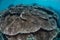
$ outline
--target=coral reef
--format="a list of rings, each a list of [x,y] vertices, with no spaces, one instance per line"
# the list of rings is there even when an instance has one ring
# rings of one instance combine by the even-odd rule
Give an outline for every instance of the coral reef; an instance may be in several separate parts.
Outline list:
[[[18,6],[13,6],[8,8],[8,10],[6,10],[0,13],[2,13],[2,16],[0,16],[0,29],[3,34],[5,34],[7,39],[10,40],[53,40],[53,39],[57,34],[58,33],[57,30],[57,22],[58,18],[55,12],[49,9],[39,6],[35,5],[31,6],[32,5],[28,6],[30,5],[16,5]]]

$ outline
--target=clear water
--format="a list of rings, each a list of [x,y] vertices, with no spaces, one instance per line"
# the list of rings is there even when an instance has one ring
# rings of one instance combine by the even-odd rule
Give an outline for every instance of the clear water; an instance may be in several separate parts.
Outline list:
[[[14,5],[19,4],[29,4],[36,3],[40,5],[48,7],[52,7],[54,9],[58,11],[60,10],[60,0],[0,0],[0,10],[4,10],[5,9],[11,4],[16,4]]]

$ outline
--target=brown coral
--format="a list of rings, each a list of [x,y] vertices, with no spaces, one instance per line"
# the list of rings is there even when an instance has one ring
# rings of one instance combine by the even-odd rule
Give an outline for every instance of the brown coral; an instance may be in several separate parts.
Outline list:
[[[48,37],[48,34],[49,36],[52,36],[52,37],[57,34],[51,34],[53,30],[53,32],[55,33],[54,31],[55,31],[56,28],[57,28],[57,23],[56,23],[56,20],[54,19],[54,15],[49,14],[49,13],[44,11],[46,9],[42,10],[43,8],[38,7],[37,8],[32,6],[16,6],[16,7],[12,7],[8,9],[8,10],[2,13],[2,15],[0,19],[0,27],[3,34],[6,34],[11,36],[11,35],[17,35],[18,34],[20,35],[19,33],[23,33],[24,34],[28,33],[29,34],[32,33],[35,34],[36,36],[35,36],[36,37],[36,40],[44,40],[45,39],[45,40],[51,40],[49,39],[50,37],[48,39],[46,39]],[[18,40],[18,39],[13,39],[14,37],[12,37],[12,39],[9,39],[9,40]],[[43,29],[43,31],[36,32],[39,30]],[[50,31],[50,32],[46,32],[46,31]],[[47,10],[48,11],[51,12],[51,11]],[[37,32],[38,34],[35,34]],[[40,8],[39,10],[38,8]],[[53,12],[53,14],[55,13]],[[45,32],[44,30],[46,30]],[[41,39],[41,37],[43,38]],[[24,39],[21,39],[24,40]],[[55,17],[57,19],[57,18]],[[43,35],[41,36],[41,35]],[[46,36],[44,37],[44,36]],[[40,38],[39,37],[40,37]],[[27,40],[27,39],[26,40]]]

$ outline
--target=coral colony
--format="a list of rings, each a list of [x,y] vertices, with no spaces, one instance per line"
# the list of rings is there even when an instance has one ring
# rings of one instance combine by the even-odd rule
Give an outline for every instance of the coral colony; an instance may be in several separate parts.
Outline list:
[[[41,7],[42,6],[32,5],[15,5],[17,6],[12,6],[10,7],[6,10],[0,13],[2,14],[0,17],[0,30],[2,33],[3,34],[4,34],[7,39],[8,40],[53,40],[54,36],[55,38],[58,32],[57,31],[57,22],[58,18],[55,12],[47,8]],[[1,39],[4,40],[6,39]],[[3,38],[2,36],[1,38]]]

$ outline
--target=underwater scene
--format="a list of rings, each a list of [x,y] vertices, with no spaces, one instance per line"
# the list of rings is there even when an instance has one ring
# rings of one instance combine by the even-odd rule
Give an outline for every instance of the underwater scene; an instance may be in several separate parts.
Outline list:
[[[60,40],[60,0],[0,0],[0,40]]]

